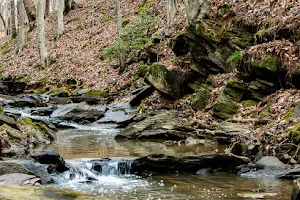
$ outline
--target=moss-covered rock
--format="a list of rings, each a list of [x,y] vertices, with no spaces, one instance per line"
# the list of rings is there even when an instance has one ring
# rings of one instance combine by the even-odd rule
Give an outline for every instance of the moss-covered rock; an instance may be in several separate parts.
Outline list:
[[[230,96],[233,101],[237,102],[241,101],[244,94],[247,88],[247,86],[243,83],[239,81],[235,80],[231,78],[232,79],[229,79],[224,89],[224,93]]]
[[[70,93],[70,91],[68,89],[64,88],[60,88],[53,90],[48,94],[52,97],[55,97],[53,96],[60,97],[69,97]]]
[[[248,94],[247,94],[249,99],[257,100],[260,101],[264,99],[264,97],[276,91],[276,87],[277,88],[275,84],[271,82],[266,81],[257,79],[256,81],[252,81],[249,85],[247,90]]]
[[[219,96],[217,100],[215,102],[212,107],[213,115],[217,117],[222,119],[226,119],[230,118],[237,112],[237,108],[233,100],[227,95],[223,92],[219,95]]]
[[[235,52],[231,55],[231,56],[227,58],[226,63],[231,67],[229,68],[233,69],[240,63],[241,57],[241,51],[237,51]]]
[[[272,81],[276,81],[274,80],[278,79],[278,70],[279,64],[276,58],[270,55],[264,55],[259,58],[253,58],[250,60],[250,64],[254,71],[257,77],[258,78],[263,80]]]
[[[257,102],[252,100],[246,100],[240,103],[242,104],[244,108],[247,108],[257,105]]]
[[[300,127],[299,125],[293,128],[293,129],[288,132],[289,138],[295,145],[298,145],[300,142]]]
[[[170,71],[163,65],[159,63],[154,63],[149,70],[145,77],[148,82],[161,92],[173,98],[180,98],[184,93],[184,81],[183,76],[180,71],[175,70],[171,71]]]
[[[107,96],[107,92],[106,91],[98,90],[90,90],[86,92],[85,96],[97,98],[103,98]]]
[[[204,84],[203,84],[198,88],[196,90],[194,94],[193,92],[192,102],[192,106],[194,109],[198,109],[200,110],[205,108],[208,101],[210,97],[211,91],[211,90],[208,85]]]

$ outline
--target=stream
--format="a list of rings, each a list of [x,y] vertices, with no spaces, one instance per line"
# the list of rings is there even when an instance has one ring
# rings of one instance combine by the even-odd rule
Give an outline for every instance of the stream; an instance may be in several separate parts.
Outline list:
[[[53,176],[54,183],[49,186],[72,189],[92,195],[108,197],[112,199],[174,199],[178,200],[197,199],[246,199],[261,198],[264,193],[272,196],[265,196],[264,199],[286,200],[290,199],[292,188],[292,181],[283,181],[267,175],[255,174],[240,176],[233,174],[221,172],[207,173],[207,170],[199,170],[197,174],[191,175],[182,174],[160,175],[153,176],[146,178],[134,175],[130,170],[132,159],[152,154],[160,154],[182,156],[197,155],[201,153],[223,152],[226,147],[218,145],[213,142],[191,146],[179,145],[168,145],[159,140],[152,140],[142,141],[120,139],[116,140],[115,137],[120,130],[114,123],[93,123],[86,125],[68,122],[63,120],[58,122],[65,127],[57,132],[57,140],[45,148],[58,152],[72,168],[68,171]],[[16,109],[7,107],[4,112],[19,114],[39,120],[54,121],[48,116],[32,115],[31,113],[39,108]],[[135,111],[127,104],[118,104],[114,105],[110,105],[110,110],[117,108],[126,111],[129,113]],[[58,114],[66,111],[68,106],[61,106],[51,114]],[[94,105],[93,109],[101,109],[104,107]]]

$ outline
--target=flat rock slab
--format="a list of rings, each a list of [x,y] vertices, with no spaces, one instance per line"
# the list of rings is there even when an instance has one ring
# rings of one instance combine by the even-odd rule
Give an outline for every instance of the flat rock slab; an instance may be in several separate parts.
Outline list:
[[[0,184],[9,185],[19,185],[17,186],[25,185],[29,186],[40,185],[40,180],[38,177],[31,175],[19,173],[13,173],[11,174],[7,174],[0,176]]]
[[[248,163],[249,159],[245,157],[236,156],[232,154],[203,154],[198,156],[176,157],[172,156],[168,156],[161,154],[155,154],[139,158],[134,160],[131,166],[133,172],[137,174],[144,174],[150,172],[154,172],[159,174],[164,173],[180,172],[196,174],[197,171],[204,168],[217,169],[221,168],[228,171],[234,171],[237,166],[243,165]]]
[[[16,173],[29,174],[29,171],[24,167],[23,167],[21,163],[17,161],[0,161],[0,175],[7,174]]]
[[[157,138],[155,139],[162,138],[180,140],[189,137],[193,136],[192,129],[183,125],[177,115],[176,111],[167,111],[156,114],[158,115],[147,117],[147,118],[128,127],[120,132],[117,137],[121,138],[136,139],[146,139]]]

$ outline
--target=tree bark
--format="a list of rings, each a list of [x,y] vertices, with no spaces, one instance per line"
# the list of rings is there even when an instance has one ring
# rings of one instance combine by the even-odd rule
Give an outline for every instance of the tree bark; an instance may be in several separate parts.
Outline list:
[[[10,8],[11,14],[10,12],[11,16],[11,36],[12,38],[16,38],[17,34],[16,27],[16,22],[15,9],[15,5],[14,0],[12,0],[10,1],[11,5],[11,10]]]
[[[7,30],[6,25],[6,24],[2,14],[0,12],[0,19],[4,28],[4,32],[6,33],[6,28]]]
[[[64,24],[63,20],[64,14],[65,0],[59,0],[58,13],[58,27],[57,38],[55,39],[58,39],[63,35],[64,31]]]
[[[40,62],[43,68],[48,66],[47,52],[46,48],[45,33],[45,23],[44,19],[45,11],[45,0],[37,0],[36,5],[37,26],[38,34],[38,47],[40,58]]]
[[[25,9],[29,22],[30,31],[33,30],[36,18],[36,10],[33,2],[31,1],[33,0],[23,0],[23,2]]]
[[[50,11],[50,0],[45,0],[45,16],[49,15]]]
[[[18,47],[18,53],[20,53],[22,51],[25,44],[25,40],[24,27],[24,23],[25,11],[24,7],[23,0],[18,0],[17,6],[18,14],[18,38],[19,42]]]
[[[174,21],[174,19],[176,15],[177,11],[176,0],[168,0],[166,1],[167,15],[167,25],[169,29],[172,25]]]
[[[116,4],[117,16],[117,30],[119,39],[120,39],[122,32],[122,20],[121,9],[120,0],[115,0]],[[125,56],[121,51],[119,59],[120,69],[121,72],[125,70]]]
[[[64,0],[65,2],[65,6],[64,13],[67,14],[73,7],[75,3],[74,0]]]

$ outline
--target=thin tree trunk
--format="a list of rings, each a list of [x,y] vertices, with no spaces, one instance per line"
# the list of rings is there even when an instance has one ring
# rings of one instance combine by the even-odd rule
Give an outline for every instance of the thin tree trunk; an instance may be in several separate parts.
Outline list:
[[[37,22],[38,38],[38,47],[40,58],[40,60],[42,67],[47,67],[48,65],[47,52],[46,48],[45,33],[45,23],[44,19],[45,5],[45,0],[37,0],[36,9]]]
[[[67,14],[73,7],[75,2],[73,1],[75,0],[64,0],[65,2],[65,6],[64,13]]]
[[[167,25],[169,29],[172,25],[174,21],[175,15],[176,17],[177,9],[176,0],[167,0],[166,2],[167,6],[166,4],[167,12]]]
[[[11,11],[10,9],[11,13],[11,36],[12,38],[16,38],[17,34],[16,27],[16,22],[15,9],[15,5],[14,0],[9,1],[11,2]]]
[[[23,2],[25,9],[29,22],[30,31],[33,30],[36,18],[35,13],[36,15],[36,10],[34,5],[32,1],[33,0],[23,0]]]
[[[18,14],[18,37],[19,41],[18,48],[18,52],[19,54],[22,50],[25,44],[25,40],[24,27],[24,23],[25,11],[24,7],[23,0],[18,0],[17,6]]]
[[[45,0],[45,16],[49,15],[50,11],[50,0]]]
[[[6,36],[9,36],[11,32],[11,13],[10,15],[11,11],[11,6],[10,2],[11,1],[7,2],[7,9],[5,13],[5,14],[7,18],[7,23]]]
[[[116,0],[116,4],[117,16],[117,30],[119,39],[120,39],[122,32],[122,20],[121,9],[120,0]],[[125,70],[125,55],[122,53],[120,53],[119,61],[120,66],[120,70],[121,72]]]
[[[4,28],[4,32],[6,33],[6,28],[7,30],[5,20],[4,19],[1,13],[0,12],[0,17],[2,24]]]
[[[63,20],[64,14],[65,0],[59,0],[58,13],[58,26],[57,39],[58,39],[63,35],[64,31],[64,24]]]

